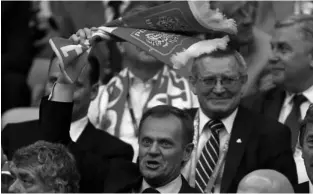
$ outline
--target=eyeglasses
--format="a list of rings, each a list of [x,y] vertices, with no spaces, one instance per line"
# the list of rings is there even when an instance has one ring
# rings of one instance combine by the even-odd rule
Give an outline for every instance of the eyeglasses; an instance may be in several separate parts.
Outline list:
[[[231,88],[237,86],[237,85],[243,76],[213,76],[204,78],[199,77],[197,78],[205,87],[212,88],[217,84],[217,80],[218,81],[226,88]]]

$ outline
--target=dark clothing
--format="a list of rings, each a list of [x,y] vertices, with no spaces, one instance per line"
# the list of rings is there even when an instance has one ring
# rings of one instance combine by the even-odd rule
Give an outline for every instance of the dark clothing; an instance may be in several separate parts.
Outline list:
[[[31,5],[31,1],[1,1],[1,25],[2,29],[1,40],[1,88],[2,86],[1,101],[2,106],[1,109],[1,113],[5,112],[5,111],[15,107],[28,106],[30,105],[30,92],[26,81],[28,73],[32,63],[33,54],[32,35],[29,25],[30,19],[32,14],[30,9]]]
[[[236,193],[238,185],[242,178],[250,172],[260,169],[272,169],[282,173],[288,178],[293,185],[297,185],[297,175],[295,162],[294,162],[292,150],[290,146],[291,142],[291,136],[290,131],[287,127],[272,119],[251,111],[245,108],[240,106],[237,113],[232,129],[228,152],[227,152],[221,186],[221,193]],[[197,109],[190,109],[188,111],[193,118],[195,116]]]
[[[99,158],[113,159],[111,161],[118,161],[113,165],[117,165],[119,160],[126,160],[124,161],[131,163],[133,156],[133,150],[131,146],[106,132],[96,129],[89,121],[84,130],[78,139],[76,143],[72,142],[72,144],[75,144],[76,148],[91,155],[95,155]],[[40,121],[36,120],[32,121],[13,124],[9,124],[2,130],[2,147],[9,160],[11,159],[13,154],[17,149],[31,144],[39,140],[49,140],[46,138],[45,130],[40,129]],[[60,103],[53,103],[52,105],[47,107],[47,111],[45,111],[49,121],[49,117],[58,114],[61,119],[55,117],[51,120],[58,123],[54,125],[49,124],[56,133],[59,128],[53,128],[53,126],[62,126],[63,123],[68,128],[66,137],[68,142],[60,142],[68,144],[71,140],[69,136],[69,131],[70,127],[72,104]],[[103,192],[103,184],[105,176],[103,175],[97,177],[99,179],[86,180],[83,176],[80,186],[80,192]],[[95,176],[99,173],[102,173],[101,168],[91,168],[86,168],[90,177]],[[68,123],[62,122],[62,118],[68,119]],[[84,168],[94,164],[89,164],[84,165]],[[55,108],[58,112],[53,112]],[[54,106],[53,110],[49,107]],[[121,166],[125,163],[121,162]],[[61,130],[65,128],[60,127]],[[51,138],[53,138],[53,132]]]
[[[311,192],[309,190],[309,182],[305,182],[300,184],[299,184],[294,187],[295,194],[296,193],[307,193]]]
[[[128,185],[120,191],[118,192],[123,193],[132,193],[134,191],[139,191],[140,188],[143,180],[143,177],[140,177],[132,183]],[[197,189],[190,187],[190,186],[186,180],[182,175],[182,185],[180,190],[179,193],[200,193]]]

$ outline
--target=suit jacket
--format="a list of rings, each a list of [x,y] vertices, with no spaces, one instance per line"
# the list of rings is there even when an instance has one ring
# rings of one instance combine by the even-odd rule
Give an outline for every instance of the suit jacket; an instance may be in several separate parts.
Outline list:
[[[135,190],[139,190],[142,183],[143,177],[141,176],[138,178],[132,183],[128,185],[124,188],[119,191],[119,193],[132,193],[134,189]],[[182,175],[182,185],[180,189],[179,193],[200,193],[197,189],[190,187],[189,183],[186,180]]]
[[[308,193],[310,192],[309,188],[310,190],[309,186],[309,182],[305,182],[300,184],[299,184],[294,187],[295,194],[296,193]]]
[[[297,175],[295,162],[294,162],[292,150],[290,146],[291,134],[289,129],[275,120],[249,110],[241,106],[239,106],[237,115],[234,121],[232,132],[230,139],[228,152],[227,153],[221,185],[221,193],[236,193],[239,182],[242,178],[249,173],[255,170],[262,169],[272,169],[282,173],[288,178],[293,185],[297,184]],[[194,119],[197,109],[190,109],[188,112]],[[241,143],[237,143],[237,139],[241,139]]]
[[[106,132],[96,129],[89,121],[82,133],[79,137],[76,142],[76,147],[82,151],[87,152],[93,154],[102,158],[113,159],[120,159],[128,161],[132,161],[133,155],[133,151],[132,147],[128,144],[111,135]],[[3,129],[2,134],[2,145],[4,152],[8,157],[9,160],[11,160],[13,155],[16,150],[20,148],[31,144],[39,140],[45,140],[44,130],[41,130],[39,120],[35,120],[33,121],[13,124],[9,124]],[[92,185],[88,182],[81,182],[80,187],[82,192],[103,192],[103,181],[93,182]],[[55,104],[56,108],[62,107],[59,109],[59,113],[64,112],[69,112],[63,109],[66,109],[71,108],[67,106],[57,106],[59,104]],[[52,116],[54,110],[48,108],[49,114]],[[72,123],[68,119],[69,124]],[[63,124],[59,123],[61,125]]]
[[[285,99],[286,95],[285,91],[277,87],[263,93],[258,93],[254,95],[244,98],[241,103],[244,106],[256,112],[263,114],[272,118],[276,120],[278,120],[280,113],[282,107]]]

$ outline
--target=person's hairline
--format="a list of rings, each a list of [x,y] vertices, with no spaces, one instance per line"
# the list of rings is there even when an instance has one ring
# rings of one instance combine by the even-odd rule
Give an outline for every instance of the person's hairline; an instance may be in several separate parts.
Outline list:
[[[198,75],[198,67],[197,62],[202,59],[206,57],[214,58],[217,59],[225,57],[233,57],[235,58],[238,69],[238,73],[241,75],[246,75],[247,73],[247,67],[246,63],[244,59],[238,51],[233,51],[235,52],[219,56],[211,56],[211,53],[205,53],[199,56],[192,59],[191,58],[192,62],[191,72],[192,76],[197,76],[193,74],[197,73]]]

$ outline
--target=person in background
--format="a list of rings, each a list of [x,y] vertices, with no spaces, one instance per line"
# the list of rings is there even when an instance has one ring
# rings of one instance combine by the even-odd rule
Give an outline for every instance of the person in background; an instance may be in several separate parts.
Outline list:
[[[313,15],[292,15],[283,20],[278,22],[275,26],[275,32],[271,41],[272,53],[270,57],[269,62],[273,82],[278,86],[270,90],[247,98],[243,100],[243,105],[265,115],[273,118],[286,125],[290,128],[292,136],[292,141],[291,146],[293,150],[298,172],[299,183],[305,182],[308,180],[301,155],[301,150],[298,145],[298,139],[300,124],[305,115],[310,103],[313,103],[313,23]]]
[[[15,2],[7,1],[1,3],[1,11],[2,23],[1,25],[3,29],[1,37],[1,98],[1,114],[12,108],[25,106],[29,106],[31,95],[30,90],[27,84],[27,76],[32,63],[33,55],[33,37],[29,24],[31,17],[31,1]]]
[[[276,171],[263,169],[264,170],[257,170],[250,173],[245,176],[240,182],[238,188],[237,193],[294,193],[293,187],[287,178],[282,174]]]
[[[71,118],[70,117],[71,122],[69,126],[70,130],[70,136],[72,141],[77,143],[82,148],[103,157],[116,158],[120,158],[131,161],[133,157],[133,150],[131,146],[106,132],[99,130],[92,125],[87,116],[90,103],[96,97],[98,92],[99,68],[99,62],[96,56],[98,47],[93,47],[95,48],[82,54],[76,61],[77,65],[85,64],[85,67],[80,76],[75,83],[75,89],[73,95],[74,104],[68,106],[73,106]],[[40,128],[40,124],[39,120],[35,120],[31,121],[6,125],[2,132],[1,140],[2,148],[10,161],[14,152],[21,147],[29,145],[43,138],[43,132]],[[49,95],[54,85],[54,84],[61,72],[59,68],[59,60],[55,55],[51,60],[49,71],[48,80],[46,87],[46,95]],[[92,192],[102,191],[102,185],[98,187],[96,186],[92,187],[91,191],[87,184],[80,187],[81,191]],[[101,54],[108,57],[108,48],[106,51]],[[63,115],[62,110],[58,114]]]
[[[55,144],[43,141],[39,141],[35,143],[19,149],[15,152],[9,165],[9,170],[13,179],[8,191],[16,193],[78,193],[80,176],[76,167],[76,162],[73,156],[66,147],[60,144]]]
[[[301,183],[295,186],[295,192],[298,193],[312,193],[313,191],[313,151],[312,147],[313,141],[313,104],[311,104],[310,107],[307,112],[304,120],[301,127],[300,132],[299,139],[299,143],[302,149],[302,157],[303,157],[306,170],[309,180],[306,182]]]
[[[138,125],[144,111],[157,105],[167,103],[179,108],[189,108],[197,106],[197,102],[189,87],[188,80],[177,74],[175,70],[160,61],[148,53],[128,42],[121,42],[117,44],[123,57],[127,62],[124,69],[118,75],[114,76],[110,82],[105,86],[106,88],[100,96],[100,99],[96,99],[97,106],[92,105],[95,109],[89,111],[99,113],[96,117],[91,119],[96,126],[132,145],[135,151],[133,162],[137,160],[138,152]],[[124,16],[128,16],[161,4],[162,2],[151,1],[131,4],[124,12]],[[91,37],[91,30],[87,29],[81,29],[74,35],[77,42],[82,42],[86,39]],[[163,82],[160,80],[169,80]],[[121,81],[121,89],[119,84]]]

